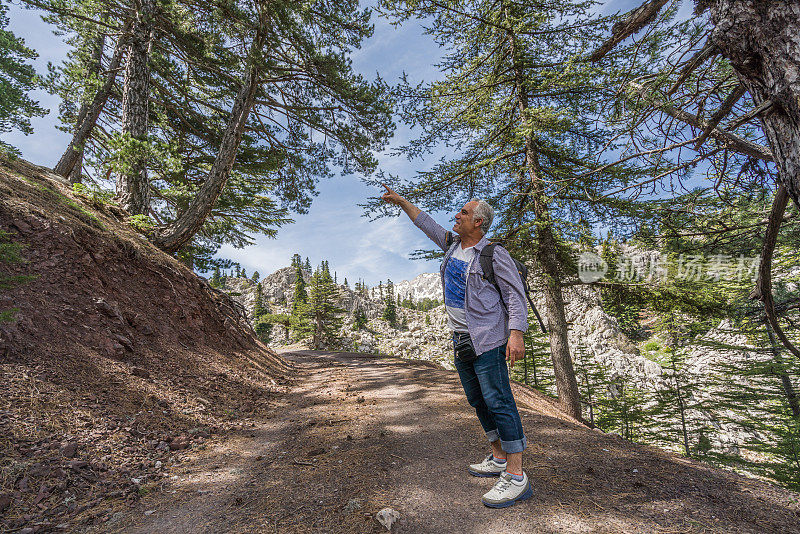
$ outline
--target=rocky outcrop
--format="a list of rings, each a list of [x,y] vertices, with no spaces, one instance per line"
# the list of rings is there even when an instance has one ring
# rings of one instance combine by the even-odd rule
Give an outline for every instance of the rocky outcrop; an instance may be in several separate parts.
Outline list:
[[[376,290],[356,291],[340,285],[339,304],[346,312],[338,344],[333,349],[392,355],[407,358],[431,361],[449,369],[453,369],[452,342],[443,305],[425,312],[398,307],[398,327],[393,327],[380,317],[386,305]],[[651,392],[670,389],[671,371],[662,367],[648,351],[642,350],[623,333],[616,319],[603,311],[598,290],[588,285],[577,285],[565,289],[566,316],[570,325],[569,342],[575,361],[593,363],[605,370],[608,379],[622,381],[628,386]],[[723,323],[707,333],[698,345],[687,352],[681,374],[686,383],[707,377],[720,363],[763,357],[749,346],[746,337],[735,332],[731,325]],[[708,436],[715,450],[731,453],[738,452],[740,444],[753,437],[752,433],[730,422],[730,414],[693,409],[686,414],[692,427],[714,429]],[[262,280],[263,303],[271,313],[289,313],[293,298],[295,272],[291,267],[279,270]],[[439,273],[424,273],[409,281],[395,283],[395,294],[416,302],[426,299],[442,299]],[[225,289],[252,314],[256,284],[249,280],[228,279]],[[708,388],[701,391],[687,392],[687,404],[701,406],[712,400],[717,392]],[[284,327],[275,324],[271,343],[277,347],[287,343],[288,337]],[[353,330],[353,316],[358,309],[363,310],[368,318],[367,326],[359,330]],[[533,298],[539,309],[544,309],[544,302],[534,293]],[[721,346],[740,347],[727,349]]]
[[[441,282],[441,278],[439,273],[424,273],[419,275],[410,281],[405,280],[395,284],[395,292],[402,300],[409,299],[415,302],[421,301],[427,298],[433,300],[437,300],[441,301],[443,297]]]
[[[346,311],[338,343],[330,349],[397,355],[404,358],[428,360],[452,369],[451,338],[443,305],[428,311],[421,311],[398,307],[398,323],[396,328],[381,318],[386,304],[377,291],[371,290],[359,291],[340,285],[338,306]],[[293,300],[296,274],[294,268],[286,267],[273,273],[261,280],[263,299],[262,304],[270,314],[290,314]],[[425,273],[410,281],[403,281],[395,286],[396,295],[416,301],[426,298],[441,299],[441,287],[438,274]],[[223,289],[245,308],[252,320],[257,284],[250,279],[231,277],[225,279]],[[290,343],[285,327],[276,323],[272,328],[270,346],[280,347]],[[354,314],[361,309],[369,320],[365,328],[354,330]],[[310,275],[304,272],[305,280],[310,281]]]

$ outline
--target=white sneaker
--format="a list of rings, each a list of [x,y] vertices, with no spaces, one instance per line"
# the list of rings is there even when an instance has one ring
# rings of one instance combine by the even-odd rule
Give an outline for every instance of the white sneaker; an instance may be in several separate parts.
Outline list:
[[[515,481],[509,473],[503,472],[498,480],[490,491],[483,495],[482,501],[484,505],[494,508],[501,508],[511,506],[516,502],[530,498],[532,495],[532,489],[527,476],[523,471],[523,480],[519,482]]]
[[[498,476],[506,470],[506,462],[500,463],[496,462],[492,454],[489,454],[481,463],[475,464],[470,464],[468,470],[471,475],[481,477],[493,477]]]

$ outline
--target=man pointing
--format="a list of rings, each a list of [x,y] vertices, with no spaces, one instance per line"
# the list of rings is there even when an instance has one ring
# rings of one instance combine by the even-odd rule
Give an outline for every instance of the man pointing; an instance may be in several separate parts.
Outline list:
[[[511,389],[506,362],[511,366],[524,355],[523,333],[527,328],[527,311],[522,280],[508,252],[503,247],[496,247],[493,256],[493,267],[497,286],[486,280],[478,258],[481,251],[490,241],[484,236],[493,221],[494,211],[485,201],[475,199],[467,203],[455,216],[452,243],[448,243],[448,232],[424,212],[385,185],[386,190],[381,200],[400,206],[416,225],[446,253],[440,269],[449,324],[453,332],[455,365],[468,400],[474,408],[491,446],[491,452],[482,462],[468,466],[469,474],[482,477],[499,477],[493,488],[482,497],[486,506],[499,508],[509,506],[532,495],[529,480],[522,468],[522,452],[528,445]]]

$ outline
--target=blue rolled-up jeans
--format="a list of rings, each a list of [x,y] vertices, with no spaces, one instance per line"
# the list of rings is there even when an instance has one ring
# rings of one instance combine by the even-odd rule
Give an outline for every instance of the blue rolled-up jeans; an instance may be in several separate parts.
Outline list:
[[[500,438],[502,449],[507,453],[520,453],[527,447],[527,440],[523,432],[521,420],[511,390],[506,359],[506,343],[479,355],[473,362],[465,363],[455,357],[455,364],[469,404],[474,408],[488,440],[493,442]]]

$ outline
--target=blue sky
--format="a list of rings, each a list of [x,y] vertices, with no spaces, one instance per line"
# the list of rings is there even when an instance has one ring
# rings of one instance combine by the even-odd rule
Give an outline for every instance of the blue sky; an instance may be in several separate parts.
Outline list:
[[[279,230],[277,238],[258,237],[255,245],[239,250],[225,245],[220,251],[220,255],[240,263],[250,274],[257,269],[262,276],[288,264],[294,252],[309,258],[313,266],[328,259],[331,269],[352,282],[362,277],[370,286],[387,279],[397,281],[411,278],[423,272],[436,272],[438,263],[409,260],[409,253],[417,249],[433,247],[426,237],[414,227],[405,215],[369,222],[358,205],[367,197],[380,195],[381,191],[365,186],[357,176],[336,176],[318,183],[319,194],[307,214],[294,216],[296,222]],[[390,83],[395,82],[404,70],[412,80],[430,80],[438,76],[434,64],[440,55],[439,49],[417,24],[409,23],[398,29],[375,17],[375,34],[353,56],[354,69],[371,78],[377,72]],[[35,133],[28,137],[15,132],[3,134],[3,140],[20,149],[24,158],[37,164],[52,167],[69,141],[68,135],[56,129],[58,98],[39,90],[31,95],[52,112],[47,117],[34,119],[33,124]],[[52,33],[52,27],[40,20],[40,12],[23,9],[12,3],[9,12],[11,30],[40,54],[34,64],[38,73],[46,74],[48,62],[57,63],[64,59],[68,50],[60,38]],[[425,166],[425,161],[412,161],[383,154],[378,157],[382,169],[396,175],[410,176]],[[626,11],[641,2],[634,0],[617,0],[604,3],[602,12]],[[392,145],[401,145],[414,135],[405,128],[399,125]],[[452,213],[433,213],[433,218],[448,229],[452,224]]]

